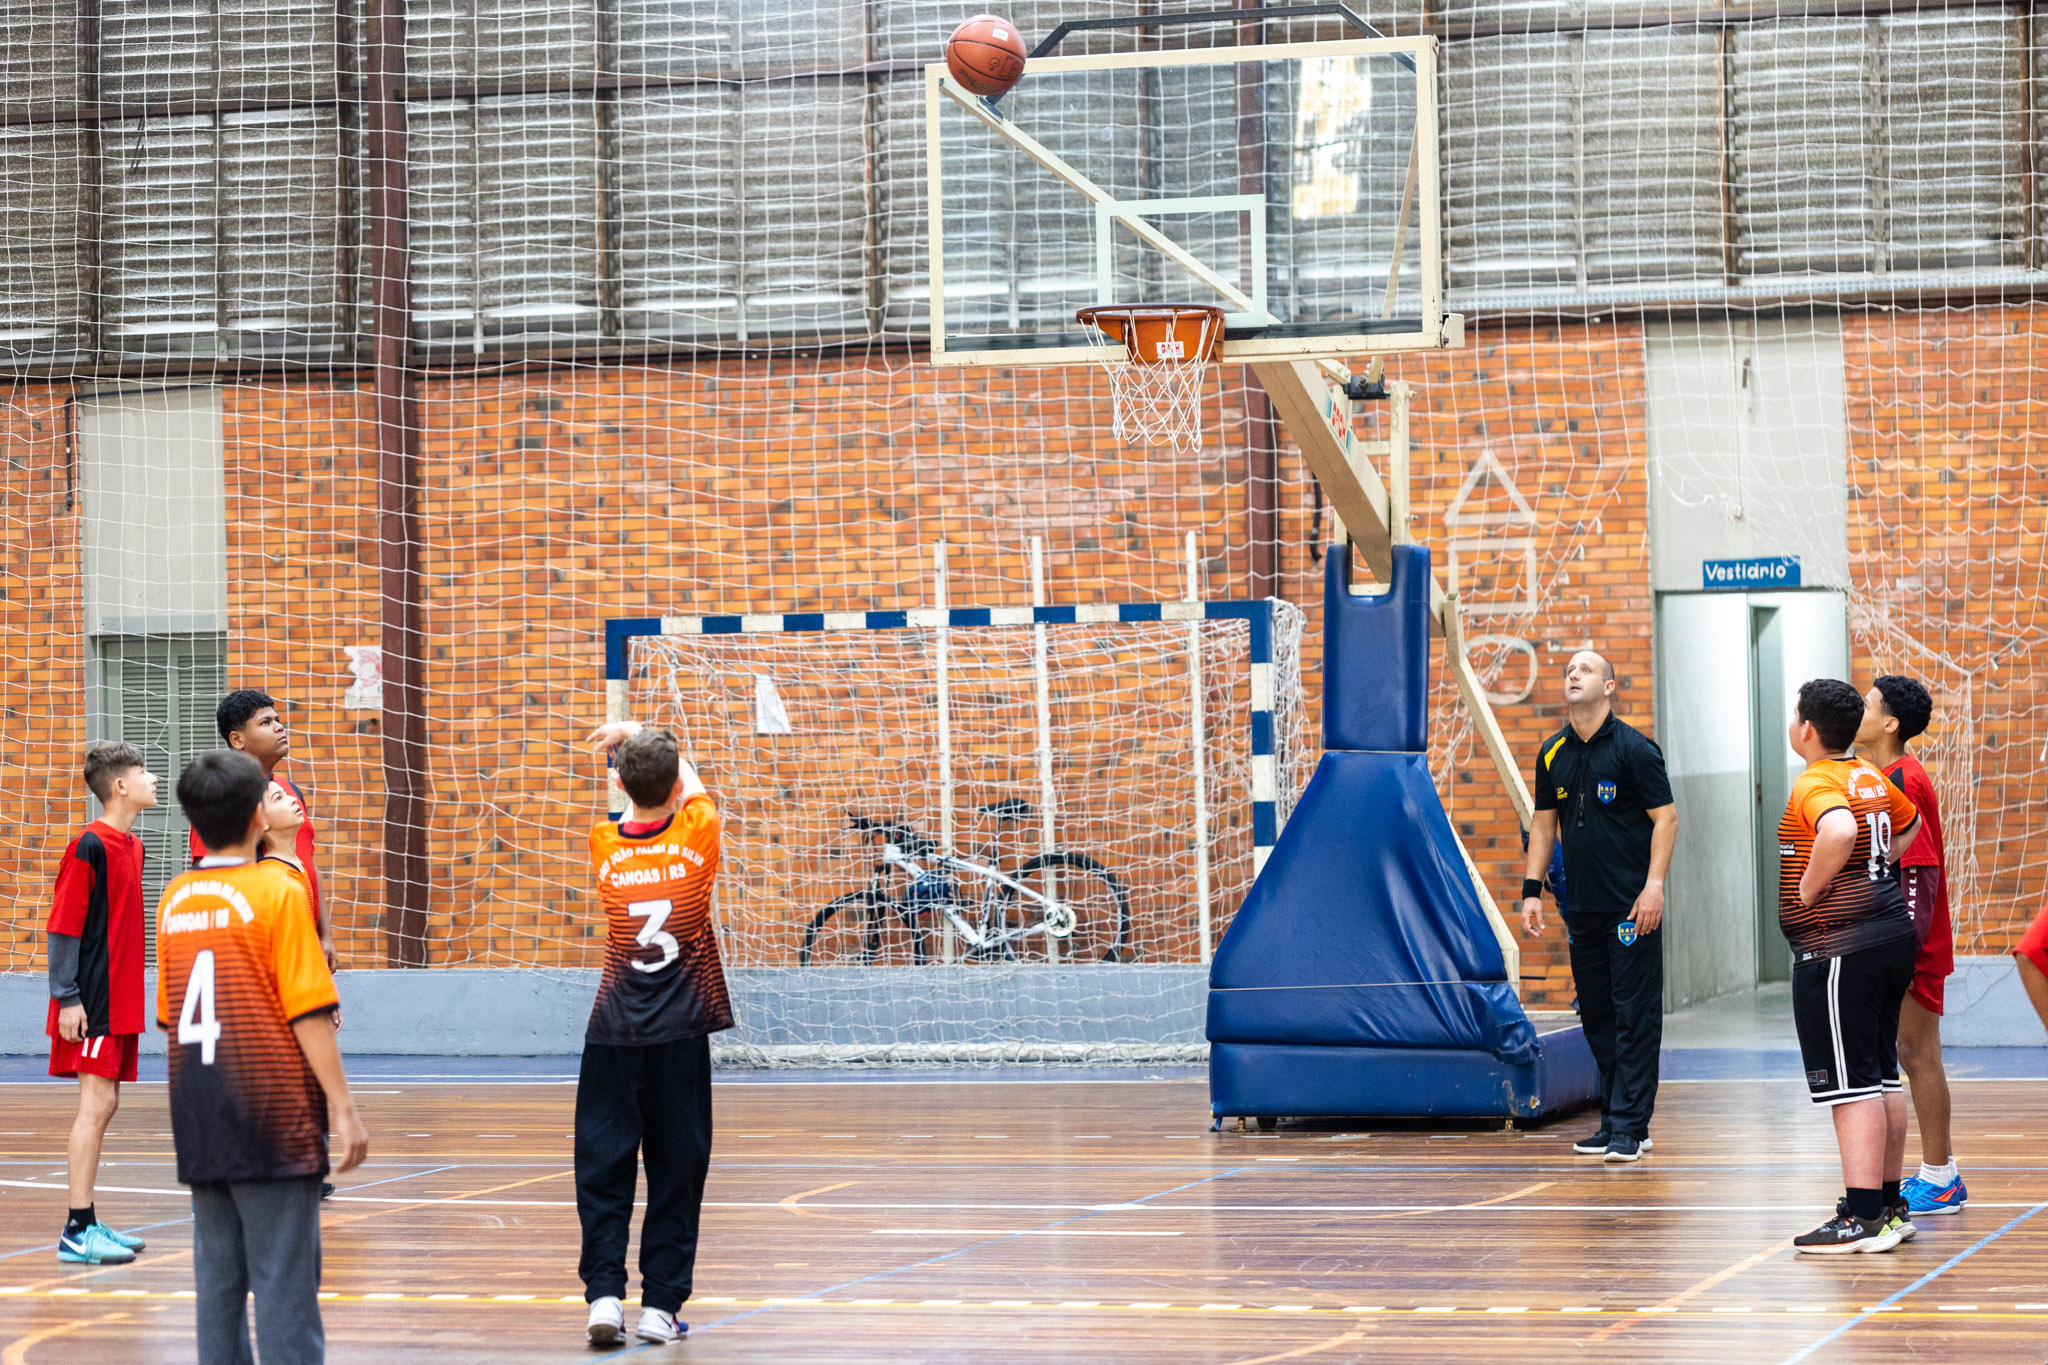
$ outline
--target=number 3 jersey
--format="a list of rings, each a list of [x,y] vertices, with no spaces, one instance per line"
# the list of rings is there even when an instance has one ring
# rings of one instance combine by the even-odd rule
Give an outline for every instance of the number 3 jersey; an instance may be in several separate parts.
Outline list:
[[[336,1008],[338,996],[320,948],[305,887],[277,864],[239,862],[187,871],[165,887],[158,912],[158,1024],[169,1033],[169,1093],[179,1181],[187,1183],[297,1179],[329,1171],[327,1103],[292,1030],[293,1021]]]
[[[1797,963],[1842,955],[1896,939],[1914,937],[1913,921],[1899,886],[1891,852],[1894,834],[1904,834],[1920,818],[1911,800],[1866,761],[1852,758],[1815,761],[1796,779],[1780,827],[1780,923]],[[1819,821],[1833,810],[1847,810],[1856,820],[1856,841],[1848,859],[1813,906],[1800,905],[1799,882],[1810,861]]]
[[[608,937],[599,987],[586,1034],[587,1043],[638,1046],[704,1036],[733,1026],[729,996],[710,916],[710,898],[720,852],[720,818],[714,803],[700,791],[688,797],[674,816],[656,827],[630,834],[609,819],[594,827],[589,842],[598,893],[607,917]]]

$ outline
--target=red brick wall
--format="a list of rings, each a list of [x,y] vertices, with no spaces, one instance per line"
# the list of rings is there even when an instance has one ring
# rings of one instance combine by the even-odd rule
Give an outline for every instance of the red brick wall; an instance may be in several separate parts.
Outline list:
[[[73,414],[59,393],[16,390],[0,408],[0,592],[0,719],[5,735],[6,816],[0,834],[0,970],[42,966],[43,930],[56,857],[87,809],[80,762],[88,719],[79,705],[86,682],[77,641],[82,607],[71,438]]]
[[[1938,785],[1944,808],[1958,946],[1962,951],[2005,952],[2040,908],[2048,883],[2038,851],[2040,783],[2048,718],[2048,581],[2048,532],[2042,511],[2048,485],[2048,400],[2041,378],[2048,363],[2048,307],[2033,305],[1851,314],[1844,323],[1853,627],[1858,685],[1877,672],[1902,672],[1926,680],[1938,703],[1928,735],[1917,744]]]

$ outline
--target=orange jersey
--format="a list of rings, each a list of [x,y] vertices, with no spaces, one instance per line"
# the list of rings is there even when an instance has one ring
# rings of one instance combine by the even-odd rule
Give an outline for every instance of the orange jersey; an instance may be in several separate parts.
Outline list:
[[[1914,934],[1912,919],[1899,886],[1892,851],[1893,837],[1912,828],[1920,818],[1912,801],[1868,762],[1852,758],[1815,761],[1796,779],[1779,829],[1781,864],[1779,924],[1793,950],[1795,963],[1839,955]],[[1799,904],[1799,882],[1810,861],[1819,821],[1833,810],[1845,810],[1856,820],[1857,834],[1850,856],[1812,907]]]
[[[600,983],[586,1035],[588,1042],[615,1045],[647,1045],[707,1035],[733,1026],[729,997],[710,916],[710,899],[719,861],[721,824],[715,804],[701,792],[689,797],[671,819],[649,832],[630,836],[609,818],[596,826],[588,839],[598,893],[608,921],[608,937]]]
[[[323,959],[303,883],[275,861],[204,867],[182,874],[165,887],[158,913],[158,1024],[170,1034],[170,1103],[180,1182],[271,1180],[315,1176],[328,1172],[326,1098],[297,1044],[291,1022],[337,1006],[336,988]]]

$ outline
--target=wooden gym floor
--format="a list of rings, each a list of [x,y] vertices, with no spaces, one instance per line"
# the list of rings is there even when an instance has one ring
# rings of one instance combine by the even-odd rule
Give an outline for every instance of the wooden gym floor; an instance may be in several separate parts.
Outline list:
[[[2048,1340],[2048,1082],[1983,1078],[1958,1082],[1956,1134],[1973,1202],[1962,1216],[1926,1220],[1919,1240],[1885,1256],[1794,1257],[1786,1239],[1823,1217],[1839,1189],[1830,1128],[1793,1082],[1736,1077],[1667,1082],[1654,1131],[1657,1149],[1638,1166],[1610,1168],[1568,1153],[1584,1118],[1532,1132],[1440,1127],[1389,1133],[1289,1125],[1272,1134],[1210,1133],[1199,1074],[1019,1072],[882,1080],[731,1079],[717,1089],[718,1134],[688,1343],[630,1354],[691,1361],[1058,1360],[1273,1362],[1281,1360],[1743,1362],[1926,1360],[2042,1364]],[[521,1063],[528,1075],[495,1083],[420,1074],[432,1065],[394,1059],[389,1071],[356,1077],[373,1151],[324,1214],[329,1359],[378,1362],[586,1361],[568,1149],[573,1093],[560,1060]],[[146,1228],[152,1245],[132,1267],[69,1267],[54,1260],[72,1087],[21,1080],[0,1086],[0,1365],[191,1362],[188,1203],[174,1181],[163,1085],[129,1086],[109,1140],[99,1208],[121,1227]]]

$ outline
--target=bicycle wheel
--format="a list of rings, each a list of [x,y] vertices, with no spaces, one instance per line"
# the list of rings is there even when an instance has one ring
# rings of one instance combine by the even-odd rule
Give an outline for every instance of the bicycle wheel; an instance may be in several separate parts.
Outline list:
[[[920,965],[924,959],[924,934],[917,925],[905,921],[893,900],[865,890],[842,895],[818,911],[807,926],[799,957],[800,965],[838,966],[855,965]]]
[[[1006,956],[1028,961],[1113,962],[1131,960],[1131,917],[1128,892],[1116,876],[1088,855],[1056,850],[1027,859],[1019,868],[1015,879],[1028,890],[1053,901],[1074,914],[1074,932],[1062,940],[1040,933],[1029,934],[1008,944]],[[1000,889],[999,916],[1005,927],[1029,926],[1042,920],[1043,906],[1005,886]]]

